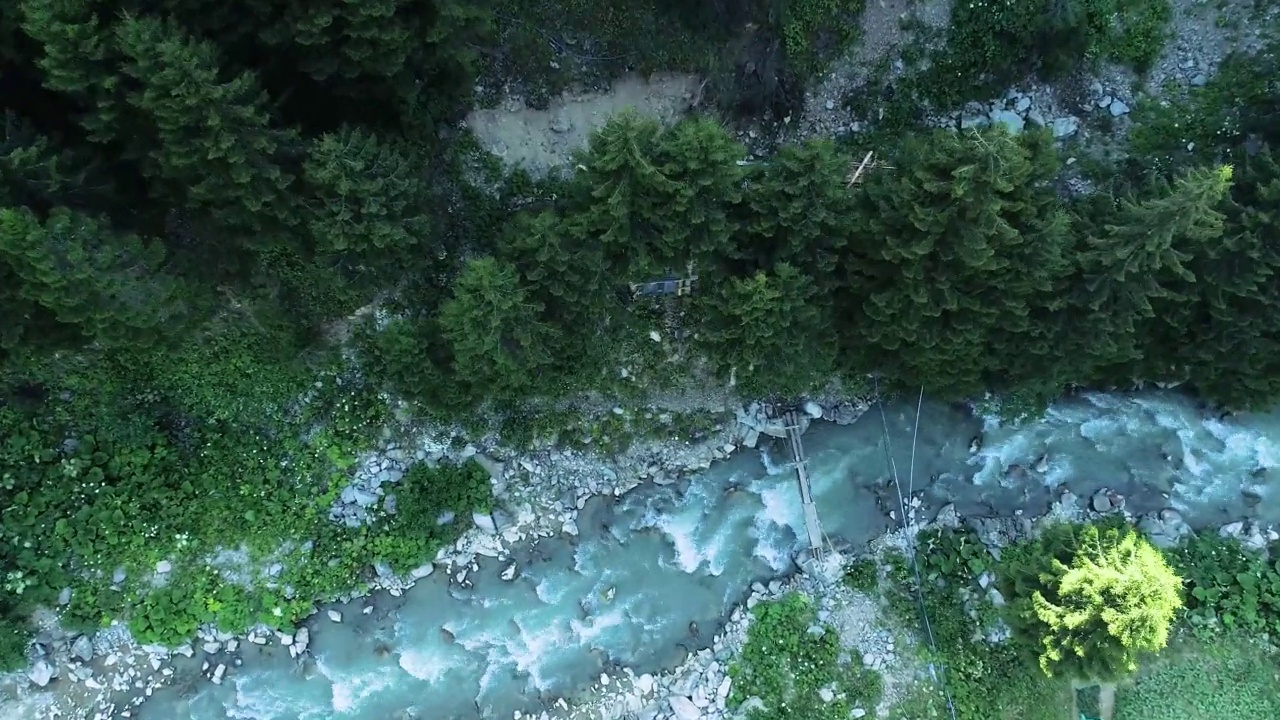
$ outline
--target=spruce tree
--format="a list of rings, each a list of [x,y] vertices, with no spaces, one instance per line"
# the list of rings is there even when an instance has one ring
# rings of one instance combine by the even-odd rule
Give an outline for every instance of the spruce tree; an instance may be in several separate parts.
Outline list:
[[[588,151],[579,158],[580,168],[571,185],[579,212],[568,220],[578,234],[598,236],[607,264],[621,282],[640,282],[669,272],[683,274],[689,266],[706,267],[731,250],[735,229],[732,206],[741,196],[742,171],[737,164],[744,151],[718,125],[708,120],[687,120],[664,132],[655,121],[642,119],[633,112],[615,117],[593,137]]]
[[[105,143],[115,140],[120,134],[132,132],[128,110],[123,104],[121,78],[117,70],[119,55],[110,18],[103,18],[91,0],[21,0],[22,30],[40,44],[42,55],[35,61],[42,73],[45,86],[51,90],[64,94],[83,110],[78,120],[86,130],[90,140]]]
[[[481,257],[469,261],[454,282],[452,297],[441,307],[437,320],[439,330],[451,350],[457,381],[471,388],[474,397],[517,402],[549,384],[552,358],[547,348],[550,330],[539,321],[540,306],[529,300],[512,265],[491,257]]]
[[[1280,271],[1280,166],[1267,149],[1246,160],[1228,203],[1224,207],[1227,227],[1219,243],[1212,243],[1192,260],[1191,267],[1198,279],[1194,312],[1188,316],[1176,354],[1197,389],[1212,401],[1236,408],[1268,407],[1280,394],[1280,293],[1275,292]]]
[[[1035,134],[1015,138],[999,128],[965,133],[941,131],[909,137],[888,164],[894,168],[874,171],[857,191],[860,241],[851,245],[843,263],[848,274],[840,302],[844,340],[846,357],[860,358],[868,370],[890,371],[896,381],[947,397],[963,397],[990,387],[1013,385],[1048,373],[1060,363],[1057,296],[1070,270],[1065,254],[1070,235],[1051,184],[1057,165],[1049,139]]]
[[[596,239],[556,214],[549,211],[517,217],[503,234],[500,256],[518,270],[521,286],[527,289],[528,297],[541,307],[540,319],[557,330],[550,339],[554,344],[553,354],[557,359],[588,375],[599,368],[609,349],[608,343],[603,341],[608,323],[622,321],[619,296],[626,286],[606,267],[602,250]]]
[[[142,114],[155,144],[143,137],[137,149],[143,156],[144,171],[167,198],[207,213],[221,225],[234,229],[248,239],[269,237],[273,228],[298,222],[291,197],[286,193],[292,179],[281,163],[282,153],[295,149],[295,134],[273,128],[264,95],[253,76],[245,72],[223,82],[215,48],[208,42],[189,38],[177,26],[149,17],[125,17],[115,33],[124,58],[123,74],[132,80],[127,101]]]
[[[185,318],[186,306],[178,284],[159,271],[164,249],[155,244],[145,244],[136,237],[113,233],[102,221],[61,208],[55,208],[43,222],[27,208],[0,208],[0,305],[7,320],[0,335],[0,352],[17,348],[77,349],[80,344],[92,342],[102,347],[137,347],[156,342],[177,329]]]
[[[413,150],[405,143],[383,140],[368,132],[353,128],[345,128],[340,132],[323,135],[311,143],[303,173],[308,195],[308,224],[317,251],[322,255],[376,268],[413,260],[429,239],[431,225],[425,214],[430,202],[425,177],[426,170]]]
[[[1080,329],[1082,341],[1094,347],[1112,347],[1113,358],[1098,358],[1113,365],[1108,375],[1119,382],[1126,371],[1147,380],[1182,380],[1186,368],[1174,366],[1168,360],[1177,357],[1191,309],[1197,279],[1190,266],[1197,256],[1211,251],[1222,239],[1224,217],[1218,208],[1230,186],[1231,168],[1192,168],[1171,184],[1158,179],[1147,198],[1124,198],[1109,221],[1104,224],[1101,232],[1085,237],[1086,249],[1080,259],[1083,277],[1081,302],[1087,310]],[[1094,338],[1105,331],[1106,339]]]
[[[779,262],[788,263],[800,269],[820,287],[828,300],[837,283],[836,267],[839,256],[853,239],[858,226],[856,195],[859,189],[849,186],[847,179],[856,160],[838,151],[830,140],[812,140],[798,145],[787,145],[750,175],[741,212],[743,235],[738,252],[746,272],[769,269]]]
[[[822,301],[820,290],[814,280],[787,263],[779,263],[770,273],[758,272],[748,277],[727,279],[711,287],[696,302],[700,324],[698,339],[723,376],[735,375],[743,392],[755,396],[777,393],[789,396],[797,396],[828,380],[834,368],[836,345],[827,304]]]

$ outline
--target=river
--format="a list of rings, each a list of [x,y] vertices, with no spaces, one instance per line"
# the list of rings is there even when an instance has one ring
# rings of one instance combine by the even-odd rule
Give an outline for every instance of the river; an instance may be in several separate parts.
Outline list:
[[[788,575],[803,526],[794,475],[766,449],[741,453],[696,477],[672,486],[646,485],[618,499],[593,498],[579,515],[580,536],[542,540],[517,555],[518,576],[509,582],[498,577],[509,564],[483,558],[472,589],[462,589],[439,571],[400,597],[378,596],[376,613],[362,616],[360,600],[345,609],[341,625],[320,617],[312,623],[312,658],[299,664],[278,646],[248,648],[243,662],[220,687],[202,681],[160,691],[134,715],[149,720],[237,718],[284,720],[423,718],[509,718],[516,711],[539,713],[553,698],[577,696],[612,664],[655,673],[708,644],[726,614],[744,599],[752,582]],[[972,415],[965,408],[924,402],[915,455],[914,489],[923,492],[929,513],[950,502],[964,515],[1040,514],[1063,487],[1085,499],[1105,486],[1123,494],[1135,514],[1173,506],[1196,528],[1248,517],[1280,522],[1276,468],[1280,463],[1280,412],[1207,417],[1192,399],[1169,392],[1135,395],[1091,394],[1059,402],[1041,420],[1010,429]],[[888,530],[896,496],[890,483],[881,415],[874,407],[851,426],[816,424],[803,436],[811,466],[816,502],[827,534],[857,547]],[[904,483],[911,458],[915,403],[891,403],[885,408],[891,448]],[[982,434],[982,448],[971,454],[970,439]],[[1048,458],[1042,473],[1033,469],[1041,456]]]

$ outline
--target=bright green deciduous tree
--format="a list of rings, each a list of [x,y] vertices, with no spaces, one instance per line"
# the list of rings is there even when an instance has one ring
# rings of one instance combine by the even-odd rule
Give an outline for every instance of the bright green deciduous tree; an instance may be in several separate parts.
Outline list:
[[[1030,547],[1017,553],[1026,563],[1010,563],[1002,580],[1017,594],[1009,599],[1016,628],[1037,652],[1042,670],[1049,675],[1091,682],[1112,683],[1135,671],[1140,655],[1159,651],[1165,646],[1175,614],[1181,606],[1182,581],[1168,564],[1161,552],[1130,527],[1102,527],[1089,525],[1052,527]]]

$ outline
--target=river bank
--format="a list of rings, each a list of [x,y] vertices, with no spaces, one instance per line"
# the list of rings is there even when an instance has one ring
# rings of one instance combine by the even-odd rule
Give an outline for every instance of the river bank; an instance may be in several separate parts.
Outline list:
[[[307,622],[309,648],[299,662],[277,638],[256,649],[240,645],[240,667],[227,654],[181,661],[188,670],[132,714],[136,717],[358,718],[409,717],[512,717],[514,713],[606,717],[641,700],[607,697],[600,691],[651,687],[643,707],[670,714],[668,695],[703,701],[716,713],[720,686],[745,627],[747,606],[799,584],[816,582],[809,573],[793,576],[797,538],[803,533],[793,474],[758,437],[756,452],[740,452],[700,473],[665,485],[647,481],[628,493],[586,499],[573,516],[578,535],[565,534],[560,516],[546,518],[546,528],[561,531],[514,547],[501,557],[479,555],[462,570],[436,571],[398,598],[387,592],[326,609]],[[1009,429],[959,408],[926,402],[918,439],[913,491],[907,501],[923,520],[949,504],[993,541],[1047,510],[1067,489],[1091,509],[1128,512],[1147,531],[1171,541],[1191,528],[1221,528],[1265,541],[1280,512],[1272,503],[1280,419],[1274,412],[1223,419],[1205,416],[1191,399],[1170,393],[1086,396],[1059,402],[1040,420]],[[848,425],[816,424],[805,437],[819,510],[830,538],[851,555],[860,554],[898,524],[889,514],[898,506],[885,457],[890,448],[898,468],[909,468],[915,406],[889,404],[883,424],[877,410]],[[891,668],[886,641],[905,642],[853,599],[836,594],[822,609],[866,631],[861,645]],[[226,664],[220,686],[199,679],[202,663]]]
[[[396,485],[410,464],[476,461],[489,472],[496,506],[493,512],[459,520],[475,526],[450,547],[440,549],[435,558],[404,576],[378,564],[367,589],[351,591],[332,603],[320,606],[293,634],[261,626],[239,634],[204,625],[192,641],[173,647],[137,643],[119,619],[91,636],[61,630],[55,611],[42,610],[33,666],[0,679],[0,705],[17,717],[129,717],[162,687],[184,696],[206,681],[221,686],[247,661],[269,662],[283,657],[313,664],[308,654],[312,634],[322,634],[325,625],[341,623],[359,629],[392,616],[404,593],[439,569],[450,587],[465,592],[475,587],[470,575],[479,571],[482,563],[501,563],[500,579],[511,582],[523,563],[538,559],[522,548],[541,539],[578,536],[579,515],[594,498],[618,498],[644,483],[664,488],[769,438],[783,436],[782,425],[762,403],[751,403],[728,412],[728,398],[712,399],[702,412],[725,419],[700,436],[639,440],[622,453],[607,455],[549,446],[523,452],[504,447],[496,436],[459,444],[456,429],[403,428],[380,447],[361,456],[350,483],[335,501],[330,513],[332,521],[357,525],[369,521],[364,508],[393,499]],[[247,553],[232,548],[209,559],[227,582],[247,585],[254,577],[276,575],[282,570],[276,563],[250,562]],[[840,425],[854,422],[869,405],[864,399],[824,399],[826,408],[810,402],[803,423],[820,418]],[[672,413],[657,407],[645,412],[658,424],[669,424]]]

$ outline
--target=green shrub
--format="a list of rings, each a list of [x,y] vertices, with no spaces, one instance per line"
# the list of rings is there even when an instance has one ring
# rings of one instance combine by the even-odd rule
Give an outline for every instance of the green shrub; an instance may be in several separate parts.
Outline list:
[[[872,592],[878,585],[878,569],[875,560],[871,558],[860,558],[848,564],[844,569],[843,580],[846,586],[853,590],[861,592]]]
[[[460,466],[445,465],[432,468],[423,463],[413,465],[395,488],[397,511],[378,525],[372,540],[373,557],[389,564],[396,572],[406,572],[432,559],[439,548],[455,542],[471,525],[471,513],[475,511],[488,512],[491,507],[492,499],[488,472],[476,462],[472,461]],[[437,521],[443,513],[451,513],[456,517],[452,523],[441,524]]]
[[[1254,636],[1280,637],[1280,551],[1273,560],[1260,553],[1246,551],[1237,541],[1209,535],[1193,537],[1171,552],[1171,563],[1186,580],[1185,617],[1192,627],[1202,635],[1213,632],[1220,627]]]
[[[730,666],[729,675],[734,679],[729,706],[736,709],[749,697],[759,697],[765,707],[749,711],[747,717],[753,720],[845,720],[856,706],[871,711],[882,695],[882,680],[878,674],[861,666],[859,657],[846,666],[840,663],[841,648],[836,631],[818,624],[816,610],[805,596],[793,593],[779,600],[762,602],[753,609],[753,621],[749,628],[747,641],[738,660]],[[819,693],[824,687],[835,693],[833,702],[825,703]]]

